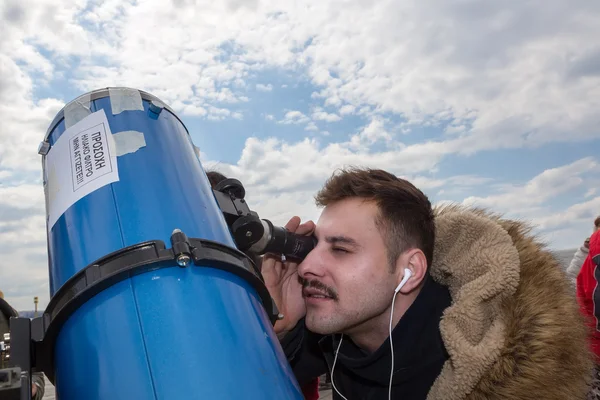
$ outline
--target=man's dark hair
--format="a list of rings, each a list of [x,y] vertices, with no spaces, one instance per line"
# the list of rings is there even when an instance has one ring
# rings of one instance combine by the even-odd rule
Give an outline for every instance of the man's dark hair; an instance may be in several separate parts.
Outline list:
[[[594,224],[595,227],[600,227],[600,216],[599,216],[595,219]]]
[[[432,262],[435,237],[434,215],[430,201],[425,194],[408,181],[380,169],[370,169],[350,168],[337,171],[328,179],[324,186],[315,197],[318,206],[324,206],[348,198],[361,198],[375,202],[379,210],[379,215],[376,222],[384,239],[388,252],[388,261],[393,272],[397,259],[403,252],[411,248],[418,248],[424,253],[429,268]]]
[[[210,183],[211,187],[214,189],[216,185],[227,178],[222,174],[217,171],[207,171],[206,173]]]

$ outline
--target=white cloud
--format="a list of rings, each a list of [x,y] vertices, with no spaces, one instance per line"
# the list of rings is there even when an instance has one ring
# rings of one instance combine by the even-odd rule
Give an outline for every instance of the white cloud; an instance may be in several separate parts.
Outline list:
[[[345,105],[341,107],[340,106],[339,113],[343,115],[353,114],[355,112],[356,108],[355,106],[351,105]]]
[[[0,211],[1,211],[6,207],[16,210],[34,211],[40,213],[44,211],[43,190],[42,185],[27,184],[23,184],[18,186],[0,186],[0,197],[2,200]]]
[[[207,114],[207,119],[217,121],[223,120],[229,117],[240,120],[243,119],[243,114],[239,112],[233,112],[229,109],[225,108],[220,108],[209,106]]]
[[[507,183],[496,186],[499,193],[484,197],[471,196],[464,199],[463,204],[479,206],[498,212],[504,213],[508,217],[521,219],[531,224],[540,238],[556,248],[563,249],[569,249],[580,245],[586,236],[590,234],[594,219],[600,214],[600,197],[590,198],[596,194],[595,188],[599,182],[597,177],[600,170],[599,164],[591,156],[562,166],[545,170],[522,185]],[[565,208],[552,206],[553,200],[560,195],[571,199],[571,204]],[[577,196],[576,194],[590,187],[585,195]]]
[[[319,129],[316,124],[312,121],[308,123],[305,128],[306,131],[318,131]]]
[[[278,123],[287,124],[304,124],[309,122],[311,120],[306,115],[301,112],[296,110],[286,112],[284,118]]]
[[[586,192],[585,197],[586,198],[588,198],[594,196],[597,192],[597,188],[591,188]]]
[[[33,83],[30,77],[22,71],[16,63],[4,54],[0,54],[0,120],[2,120],[0,131],[0,168],[11,168],[32,171],[40,170],[41,160],[37,153],[38,144],[42,141],[51,120],[63,105],[61,101],[54,99],[42,99],[34,102],[32,94]]]
[[[598,163],[593,158],[588,157],[564,166],[548,169],[536,176],[525,184],[520,186],[516,185],[504,185],[499,188],[500,193],[486,197],[478,197],[472,196],[465,199],[463,203],[469,205],[473,205],[490,208],[496,210],[503,210],[516,212],[520,209],[528,209],[539,205],[560,194],[563,194],[582,186],[584,182],[582,175],[589,173],[598,173],[600,170]]]
[[[370,123],[362,128],[360,132],[351,137],[351,143],[354,148],[360,148],[372,145],[379,141],[382,141],[390,143],[393,137],[393,135],[386,130],[384,120],[378,117],[374,117]],[[403,145],[399,142],[396,145],[400,147]]]
[[[600,37],[600,26],[595,22],[600,10],[592,3],[569,6],[558,0],[528,3],[512,1],[510,5],[490,3],[455,4],[439,0],[427,6],[410,1],[369,4],[353,1],[341,7],[336,3],[321,3],[314,0],[301,4],[268,0],[237,7],[213,3],[199,7],[192,3],[151,0],[142,3],[113,1],[94,3],[87,7],[83,0],[57,11],[46,1],[27,8],[27,2],[5,2],[20,23],[9,24],[3,37],[11,51],[49,75],[54,67],[34,49],[23,45],[23,38],[35,38],[35,42],[55,52],[58,58],[76,55],[83,57],[76,74],[76,81],[82,90],[108,85],[124,84],[151,91],[168,102],[200,100],[216,107],[215,102],[233,103],[248,100],[242,93],[221,86],[243,87],[246,80],[264,68],[280,67],[307,72],[327,105],[339,108],[339,114],[362,112],[392,112],[401,114],[414,123],[429,121],[453,121],[447,132],[464,136],[453,151],[468,152],[489,148],[537,145],[544,142],[583,139],[597,134],[600,76],[595,68],[599,42],[588,39]],[[101,57],[107,65],[92,64],[90,56]],[[329,114],[318,114],[315,118],[340,118]],[[411,24],[398,24],[397,14]],[[158,26],[163,27],[158,34],[148,35]],[[269,89],[271,85],[257,84],[257,89]],[[347,24],[358,19],[362,24]],[[89,25],[80,25],[81,17]],[[63,69],[72,67],[59,62]]]
[[[41,303],[44,307],[48,299],[48,272],[46,258],[46,235],[43,190],[41,183],[37,185],[28,184],[17,186],[0,186],[0,259],[0,273],[2,289],[10,303],[21,307],[30,303],[34,295],[39,295]],[[32,290],[26,292],[18,290],[23,284]],[[20,299],[13,297],[13,290]],[[23,268],[24,264],[28,268]]]
[[[453,134],[462,133],[466,131],[467,129],[465,125],[448,125],[444,130],[445,132],[449,134]]]
[[[194,116],[203,116],[207,115],[207,110],[203,107],[191,104],[187,104],[183,106],[180,107],[185,115]]]
[[[462,121],[470,122],[467,134],[455,151],[467,152],[485,148],[518,147],[552,141],[570,141],[597,135],[596,101],[600,88],[599,76],[592,69],[584,79],[581,73],[570,79],[567,74],[575,65],[598,48],[598,41],[588,38],[599,37],[600,28],[590,15],[599,15],[597,6],[567,8],[565,3],[552,1],[504,5],[473,3],[461,4],[441,2],[425,7],[413,2],[379,3],[361,19],[360,30],[342,29],[338,21],[348,20],[358,13],[362,5],[350,4],[342,10],[328,3],[318,7],[325,27],[306,51],[311,60],[316,60],[310,67],[312,80],[326,86],[320,94],[334,105],[346,101],[352,104],[375,104],[380,111],[400,112],[416,124],[443,113],[459,127]],[[396,15],[404,15],[411,24],[397,24]],[[366,46],[362,41],[373,38],[377,46]],[[560,135],[574,129],[578,131],[569,137]],[[340,79],[330,77],[330,70],[335,70]],[[579,48],[581,42],[577,36],[589,44]],[[332,16],[334,7],[338,15]]]
[[[585,222],[590,228],[593,224],[593,220],[600,215],[600,197],[596,197],[584,202],[575,204],[567,208],[566,210],[548,215],[538,217],[534,219],[535,224],[541,228],[544,229],[560,227],[576,222]]]
[[[47,45],[48,49],[80,54],[84,50],[79,39],[86,34],[68,38],[79,29],[68,21],[81,7],[80,3],[72,2],[58,9],[54,3],[42,0],[37,2],[7,0],[0,3],[0,13],[2,20],[0,27],[0,119],[0,203],[0,274],[1,288],[11,303],[18,307],[30,306],[33,295],[40,295],[43,308],[48,299],[48,275],[45,244],[44,201],[41,180],[41,159],[37,152],[38,145],[42,140],[51,121],[64,103],[63,99],[34,96],[36,88],[44,85],[56,75],[57,66],[63,61],[59,54],[52,62],[34,45],[41,43]]]
[[[430,178],[422,176],[413,176],[406,174],[400,176],[410,181],[419,188],[423,190],[429,190],[437,188],[446,187],[449,189],[445,190],[443,189],[439,191],[444,193],[453,190],[471,188],[491,182],[494,179],[470,175],[461,175],[443,178]]]
[[[272,84],[266,84],[268,85],[260,84],[256,84],[256,88],[258,91],[267,92],[271,92],[273,88]]]
[[[94,36],[79,25],[76,17],[86,5],[86,1],[78,0],[70,2],[63,7],[57,8],[54,2],[47,0],[25,0],[21,1],[13,0],[5,0],[0,5],[0,14],[3,22],[0,28],[0,34],[2,38],[0,45],[0,53],[9,54],[20,54],[19,49],[23,46],[23,42],[26,38],[30,44],[40,45],[60,56],[75,54],[80,55],[90,55],[90,44],[95,41],[97,50],[103,47],[103,38]],[[35,56],[38,62],[42,56]]]
[[[307,138],[291,143],[273,138],[262,140],[255,138],[247,139],[239,161],[235,164],[219,163],[218,169],[228,176],[233,176],[241,180],[245,185],[249,203],[253,204],[259,213],[270,215],[279,207],[285,212],[281,218],[289,218],[289,212],[300,213],[286,204],[274,205],[281,196],[290,194],[295,200],[294,204],[307,215],[318,215],[319,211],[314,206],[312,197],[334,170],[341,167],[355,165],[386,169],[391,172],[415,181],[425,189],[442,187],[444,185],[471,187],[490,181],[490,179],[472,176],[458,176],[445,180],[422,177],[433,169],[439,160],[439,155],[432,153],[428,155],[397,145],[385,151],[374,151],[370,148],[376,141],[367,141],[357,147],[355,138],[366,132],[377,138],[387,138],[381,133],[374,135],[379,122],[376,121],[346,142],[323,144],[316,138],[311,139]],[[214,160],[206,165],[217,164]],[[287,222],[279,219],[280,224]]]
[[[338,115],[333,113],[329,113],[325,111],[321,108],[320,107],[316,107],[312,114],[313,121],[314,120],[316,120],[330,122],[336,122],[341,120],[341,117]]]

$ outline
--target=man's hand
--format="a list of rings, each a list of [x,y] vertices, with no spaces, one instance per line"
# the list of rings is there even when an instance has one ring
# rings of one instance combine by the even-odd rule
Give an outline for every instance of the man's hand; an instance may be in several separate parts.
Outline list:
[[[262,266],[262,274],[265,281],[265,284],[280,312],[284,316],[283,319],[276,321],[274,328],[276,333],[281,336],[291,330],[306,313],[305,304],[302,295],[302,286],[298,274],[298,263],[289,261],[281,262],[281,255],[275,254],[267,254],[263,257]],[[312,235],[316,225],[311,220],[301,225],[299,217],[294,217],[284,226],[288,231],[303,235]]]

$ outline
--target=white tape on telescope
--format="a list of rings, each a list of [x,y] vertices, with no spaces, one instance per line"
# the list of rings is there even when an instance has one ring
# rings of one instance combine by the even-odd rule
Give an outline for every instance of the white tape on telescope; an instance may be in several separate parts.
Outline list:
[[[64,118],[65,128],[67,129],[71,127],[92,113],[90,108],[91,98],[91,94],[85,94],[74,100],[70,103],[66,105],[63,112]]]
[[[113,133],[112,137],[114,141],[115,154],[117,157],[136,152],[139,149],[146,146],[145,138],[143,132],[132,130]]]
[[[119,114],[124,111],[144,111],[143,103],[140,92],[138,90],[126,88],[109,88],[109,94],[111,105],[112,114],[115,115]]]

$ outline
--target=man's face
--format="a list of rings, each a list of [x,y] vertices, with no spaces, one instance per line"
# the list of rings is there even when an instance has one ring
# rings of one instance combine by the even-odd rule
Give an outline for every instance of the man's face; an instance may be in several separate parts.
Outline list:
[[[389,318],[388,314],[382,315],[390,308],[396,284],[396,276],[390,273],[386,247],[381,233],[376,224],[378,209],[375,203],[356,198],[351,198],[328,205],[321,214],[314,233],[319,242],[299,266],[299,275],[304,281],[303,295],[306,303],[306,323],[309,330],[321,334],[327,334],[341,332],[348,334],[368,331],[383,318]]]

